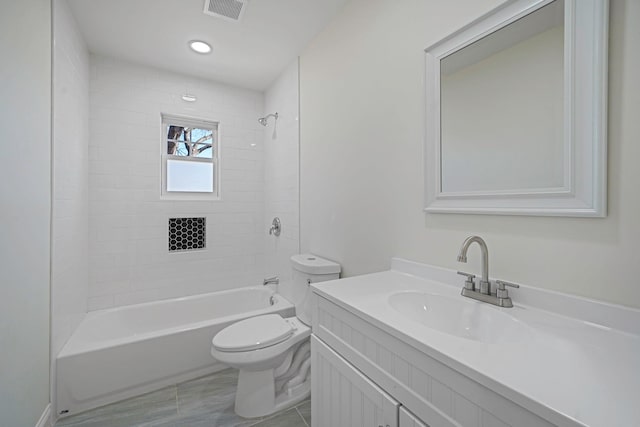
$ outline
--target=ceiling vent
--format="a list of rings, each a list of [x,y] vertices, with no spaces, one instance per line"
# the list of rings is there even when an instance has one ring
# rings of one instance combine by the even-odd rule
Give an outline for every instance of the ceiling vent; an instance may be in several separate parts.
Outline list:
[[[228,21],[237,22],[241,19],[244,13],[248,0],[205,0],[204,7],[204,13],[213,16],[224,19]]]

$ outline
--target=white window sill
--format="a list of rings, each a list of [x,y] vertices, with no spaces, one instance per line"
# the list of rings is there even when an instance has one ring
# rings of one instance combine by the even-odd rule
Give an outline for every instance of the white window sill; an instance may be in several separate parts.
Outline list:
[[[204,193],[177,193],[175,194],[163,194],[160,196],[160,200],[175,201],[222,201],[221,196]]]

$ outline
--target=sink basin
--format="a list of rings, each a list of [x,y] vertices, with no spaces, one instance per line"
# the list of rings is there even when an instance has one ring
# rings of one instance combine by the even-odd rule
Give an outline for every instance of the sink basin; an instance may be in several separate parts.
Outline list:
[[[388,301],[391,307],[404,317],[440,332],[466,339],[493,344],[501,344],[519,342],[527,338],[530,332],[528,328],[518,320],[501,310],[483,303],[468,301],[461,296],[457,298],[438,294],[410,291],[395,293],[389,296]]]

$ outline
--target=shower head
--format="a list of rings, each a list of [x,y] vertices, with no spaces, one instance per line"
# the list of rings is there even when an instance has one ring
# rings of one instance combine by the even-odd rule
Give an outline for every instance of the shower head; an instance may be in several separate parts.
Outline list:
[[[261,125],[266,127],[268,122],[267,121],[269,117],[274,117],[276,121],[278,118],[278,114],[277,112],[274,114],[269,114],[266,116],[258,119],[258,121]]]

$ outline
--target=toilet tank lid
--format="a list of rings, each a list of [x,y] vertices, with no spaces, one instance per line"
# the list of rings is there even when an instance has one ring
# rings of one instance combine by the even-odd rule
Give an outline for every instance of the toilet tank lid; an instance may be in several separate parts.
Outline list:
[[[340,273],[341,269],[340,264],[334,262],[312,254],[306,253],[308,254],[299,254],[291,256],[291,261],[294,269],[309,274],[331,274]]]

